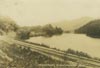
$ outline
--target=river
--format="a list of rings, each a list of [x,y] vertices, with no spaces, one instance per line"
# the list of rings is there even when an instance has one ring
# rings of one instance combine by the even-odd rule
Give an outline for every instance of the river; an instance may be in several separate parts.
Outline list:
[[[69,48],[76,50],[85,52],[89,54],[94,57],[95,56],[96,57],[100,57],[100,52],[99,54],[100,50],[100,39],[93,38],[89,37],[84,34],[64,34],[62,35],[50,37],[46,38],[48,37],[33,37],[28,40],[29,41],[39,43],[43,43],[51,47],[56,48],[63,50],[67,50]]]

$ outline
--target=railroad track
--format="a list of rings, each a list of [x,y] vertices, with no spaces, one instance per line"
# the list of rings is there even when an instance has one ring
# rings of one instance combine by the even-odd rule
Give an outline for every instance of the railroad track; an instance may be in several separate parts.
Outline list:
[[[80,58],[76,56],[72,55],[68,54],[70,55],[65,56],[64,53],[64,52],[56,50],[53,49],[40,46],[35,46],[37,45],[30,44],[26,42],[21,41],[12,39],[8,39],[9,41],[14,43],[15,44],[17,44],[21,46],[29,47],[32,51],[36,51],[37,52],[45,55],[52,58],[60,61],[65,62],[63,58],[63,57],[72,58],[70,59],[80,60],[80,63],[87,66],[92,66],[93,67],[100,68],[100,62],[89,60],[85,58]],[[7,39],[2,40],[7,42],[9,42],[5,40],[7,40]]]

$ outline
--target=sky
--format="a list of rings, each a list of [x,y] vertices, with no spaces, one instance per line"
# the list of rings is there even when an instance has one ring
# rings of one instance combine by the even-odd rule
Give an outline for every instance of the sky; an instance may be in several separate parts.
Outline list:
[[[100,0],[0,0],[0,16],[6,16],[10,17],[15,20],[18,24],[23,26],[30,25],[40,25],[52,22],[62,21],[65,20],[69,20],[76,19],[81,17],[85,17],[85,16],[87,17],[100,18]]]

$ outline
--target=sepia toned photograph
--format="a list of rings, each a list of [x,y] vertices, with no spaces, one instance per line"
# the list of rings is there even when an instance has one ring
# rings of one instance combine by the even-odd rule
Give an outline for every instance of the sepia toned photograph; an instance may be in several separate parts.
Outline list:
[[[100,68],[100,0],[0,0],[0,68]]]

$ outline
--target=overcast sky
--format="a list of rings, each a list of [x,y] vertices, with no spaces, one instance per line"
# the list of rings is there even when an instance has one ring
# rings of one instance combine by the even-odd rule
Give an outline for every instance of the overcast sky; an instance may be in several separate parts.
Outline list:
[[[45,24],[45,23],[58,21],[69,20],[78,18],[82,17],[87,16],[95,18],[100,18],[100,0],[0,0],[0,15],[3,16],[9,16],[15,20],[18,24],[23,25],[30,25]]]

